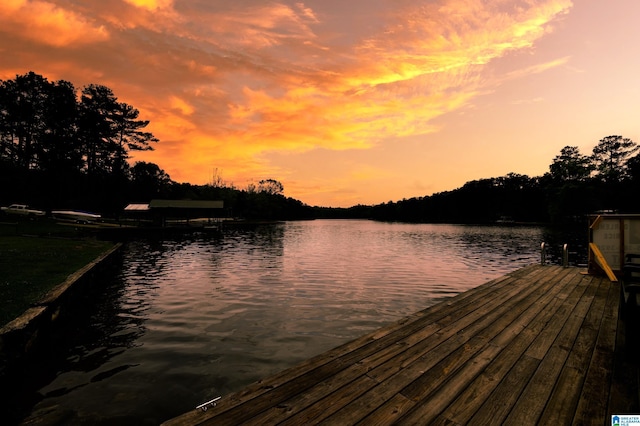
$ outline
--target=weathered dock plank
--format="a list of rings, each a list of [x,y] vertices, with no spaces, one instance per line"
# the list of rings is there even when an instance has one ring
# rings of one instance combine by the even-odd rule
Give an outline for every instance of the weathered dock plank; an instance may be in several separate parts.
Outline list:
[[[615,308],[619,302],[620,292],[615,285],[606,285],[602,282],[601,287],[607,288],[607,300],[602,308],[603,312],[602,318],[598,328],[598,333],[593,354],[589,362],[588,370],[585,377],[574,419],[574,424],[587,424],[593,419],[604,417],[606,421],[608,404],[611,400],[610,394],[603,398],[603,384],[612,382],[611,360],[615,357],[615,352],[618,318],[618,313]]]
[[[618,323],[619,287],[606,278],[585,275],[577,268],[531,265],[466,292],[343,345],[221,399],[218,405],[205,412],[194,410],[168,421],[165,425],[312,424],[440,424],[444,425],[499,424],[508,419],[512,424],[604,424],[610,413],[609,389],[611,385]]]
[[[466,373],[461,374],[465,388],[449,406],[444,414],[433,423],[446,424],[468,424],[472,416],[476,415],[475,422],[479,424],[490,424],[502,413],[503,418],[508,412],[504,412],[510,405],[505,403],[519,394],[513,390],[527,383],[521,383],[523,377],[529,377],[526,372],[533,373],[533,366],[537,367],[538,363],[532,363],[521,356],[539,334],[541,330],[555,312],[568,287],[572,275],[566,273],[563,277],[554,275],[548,278],[556,278],[557,282],[552,279],[543,287],[539,289],[542,293],[538,299],[523,310],[512,309],[510,313],[518,313],[518,318],[502,330],[501,324],[496,324],[495,332],[499,333],[486,350],[490,352],[500,348],[500,353],[491,358],[489,363],[475,379],[471,380]],[[501,379],[506,376],[507,382],[494,393],[490,394],[500,383]],[[483,412],[476,413],[484,402]],[[523,359],[523,365],[519,365],[518,361]]]

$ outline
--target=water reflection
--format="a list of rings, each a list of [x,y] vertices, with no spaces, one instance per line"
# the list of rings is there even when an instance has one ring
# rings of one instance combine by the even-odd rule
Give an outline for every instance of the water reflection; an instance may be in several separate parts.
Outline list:
[[[366,221],[315,221],[286,223],[245,231],[228,232],[223,238],[192,237],[173,241],[138,241],[129,244],[123,252],[121,264],[104,280],[105,289],[95,301],[87,302],[88,312],[69,328],[48,373],[42,376],[32,413],[46,413],[88,423],[157,424],[214,397],[235,391],[250,383],[433,304],[442,299],[539,260],[539,245],[547,236],[540,227],[485,227],[438,225],[389,224]]]

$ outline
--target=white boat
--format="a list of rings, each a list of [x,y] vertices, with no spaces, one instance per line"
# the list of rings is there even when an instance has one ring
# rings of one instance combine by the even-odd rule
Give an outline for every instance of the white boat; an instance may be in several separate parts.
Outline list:
[[[28,205],[22,204],[13,204],[7,207],[2,207],[0,208],[3,213],[11,215],[32,216],[44,216],[46,212],[39,210],[31,209]]]
[[[101,219],[101,215],[81,211],[71,210],[53,210],[51,213],[54,218],[59,220],[80,223],[86,223],[95,222]]]

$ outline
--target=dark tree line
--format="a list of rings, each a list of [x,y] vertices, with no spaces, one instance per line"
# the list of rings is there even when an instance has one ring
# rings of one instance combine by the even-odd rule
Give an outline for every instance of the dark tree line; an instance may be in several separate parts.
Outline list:
[[[0,81],[0,159],[3,194],[2,199],[6,202],[21,202],[37,204],[42,208],[79,207],[107,210],[119,201],[123,202],[129,191],[142,186],[153,176],[159,183],[170,181],[169,177],[154,164],[138,163],[130,168],[128,161],[130,151],[149,150],[157,140],[151,133],[143,131],[149,122],[139,119],[139,111],[126,103],[119,102],[112,90],[105,86],[92,84],[81,88],[80,98],[73,84],[63,80],[52,82],[31,71],[12,80]]]
[[[284,188],[281,183],[272,179],[268,179],[257,185],[249,185],[247,189],[237,189],[232,185],[224,184],[194,185],[187,183],[174,183],[168,186],[163,194],[163,198],[176,199],[209,200],[223,200],[227,216],[235,218],[254,220],[289,220],[312,219],[314,214],[312,208],[298,200],[283,195]]]
[[[311,209],[298,201],[284,196],[282,184],[274,179],[265,179],[243,191],[214,182],[210,185],[198,186],[173,182],[166,172],[153,163],[140,162],[130,165],[128,161],[132,151],[152,150],[158,139],[144,130],[150,122],[139,119],[139,111],[132,106],[119,101],[111,89],[103,85],[89,84],[78,91],[72,83],[63,80],[51,82],[33,71],[10,80],[0,82],[0,203],[4,205],[11,203],[25,203],[44,210],[61,209],[77,209],[94,211],[109,216],[118,216],[126,205],[132,202],[147,202],[154,198],[223,200],[230,215],[255,219],[294,219],[310,217]]]
[[[31,73],[17,76],[14,80],[0,81],[0,159],[22,170],[38,170],[46,172],[83,172],[89,176],[110,175],[126,175],[128,168],[126,161],[129,157],[128,152],[135,150],[152,150],[151,144],[158,141],[151,133],[142,131],[150,122],[138,119],[140,111],[125,103],[119,102],[110,88],[104,86],[92,84],[82,88],[80,100],[77,99],[75,88],[72,83],[65,81],[50,82],[39,74]]]
[[[427,196],[382,204],[365,209],[361,206],[355,207],[359,215],[365,214],[374,219],[392,221],[468,223],[489,223],[498,221],[535,222],[564,222],[581,221],[585,215],[604,210],[625,213],[640,213],[640,157],[637,153],[640,147],[628,138],[614,135],[600,139],[590,155],[582,155],[576,146],[565,146],[553,160],[548,172],[538,178],[512,173],[502,177],[474,180],[457,189]]]

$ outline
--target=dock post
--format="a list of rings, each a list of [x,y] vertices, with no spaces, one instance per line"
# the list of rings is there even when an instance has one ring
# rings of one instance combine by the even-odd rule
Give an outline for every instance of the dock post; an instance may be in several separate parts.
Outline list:
[[[565,243],[563,246],[563,267],[568,267],[568,244]]]
[[[546,263],[546,247],[545,242],[542,242],[541,245],[541,265],[545,265]]]

